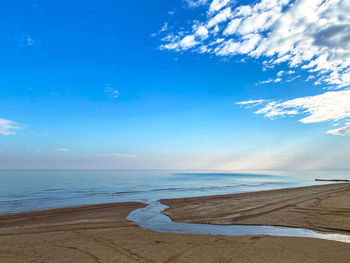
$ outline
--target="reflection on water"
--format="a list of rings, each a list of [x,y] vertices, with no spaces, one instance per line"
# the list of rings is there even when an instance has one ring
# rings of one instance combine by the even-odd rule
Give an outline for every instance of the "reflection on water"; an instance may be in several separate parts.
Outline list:
[[[332,240],[350,243],[350,235],[332,234],[326,234],[306,229],[297,228],[266,226],[229,225],[196,224],[174,222],[167,216],[160,212],[169,207],[156,201],[152,201],[147,207],[137,209],[130,213],[127,219],[135,222],[142,227],[153,231],[160,232],[192,234],[207,234],[231,236],[242,235],[268,235],[281,236],[304,237],[317,238],[319,239]]]
[[[314,181],[292,177],[251,174],[223,173],[201,171],[201,172],[156,171],[86,171],[82,170],[68,171],[42,170],[0,171],[0,213],[7,213],[50,208],[90,204],[132,201],[146,202],[150,200],[158,200],[164,198],[173,198],[197,196],[221,194],[272,189],[310,184]]]

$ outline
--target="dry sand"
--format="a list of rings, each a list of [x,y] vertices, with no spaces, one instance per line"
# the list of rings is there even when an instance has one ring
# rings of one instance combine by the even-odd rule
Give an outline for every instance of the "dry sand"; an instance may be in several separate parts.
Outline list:
[[[345,234],[350,234],[350,183],[338,183],[325,185],[283,189],[267,191],[211,196],[188,198],[161,200],[161,202],[171,206],[163,212],[175,221],[193,223],[225,224],[263,225],[284,226],[306,228],[328,232],[335,232]]]
[[[241,262],[251,263],[272,262],[280,263],[299,262],[327,262],[348,263],[350,258],[350,244],[345,243],[307,238],[257,236],[228,237],[218,236],[156,233],[139,227],[134,223],[124,219],[131,211],[144,205],[140,203],[117,203],[98,205],[64,208],[13,214],[0,216],[0,262],[87,262],[103,263],[108,262]],[[336,196],[330,197],[329,206],[333,203],[332,198]],[[328,204],[327,198],[321,202]],[[206,202],[211,198],[207,197]],[[182,216],[183,220],[187,219]]]

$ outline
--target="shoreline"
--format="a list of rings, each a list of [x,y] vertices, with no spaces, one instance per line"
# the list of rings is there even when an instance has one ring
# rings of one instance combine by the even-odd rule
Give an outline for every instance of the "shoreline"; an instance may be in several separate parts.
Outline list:
[[[350,201],[350,183],[332,183],[324,185],[317,185],[285,188],[270,190],[204,196],[164,199],[160,199],[159,202],[168,206],[162,213],[170,218],[173,222],[219,225],[240,225],[263,226],[272,226],[309,229],[326,233],[331,233],[350,234],[350,220],[346,229],[309,227],[311,226],[299,225],[264,222],[264,223],[245,222],[251,215],[242,216],[239,211],[234,213],[217,213],[217,210],[224,210],[228,208],[232,210],[243,208],[244,212],[249,211],[270,205],[265,203],[257,204],[259,198],[263,196],[269,200],[269,196],[274,197],[275,194],[287,194],[294,191],[321,190],[322,195],[326,194],[326,197],[333,196],[344,192],[349,193],[349,203]],[[128,212],[125,218],[135,209],[146,207],[147,204],[140,202],[116,202],[114,203],[107,203],[50,208],[37,210],[0,214],[0,230],[9,227],[17,227],[23,225],[61,223],[67,221],[91,220],[95,219],[107,221],[113,219],[109,210],[116,208],[123,210],[127,209]],[[290,207],[292,204],[284,204],[283,197],[277,204]],[[242,202],[241,198],[245,199],[240,206],[235,207],[235,202]],[[213,208],[216,203],[214,212],[207,208],[208,205]],[[346,211],[350,219],[350,206],[349,204],[349,211]],[[247,200],[251,206],[246,209]],[[312,199],[319,198],[316,194]],[[272,212],[282,209],[275,208]],[[226,204],[216,204],[222,201]],[[298,196],[295,198],[303,198],[303,196]],[[185,210],[192,210],[190,213]],[[230,222],[230,215],[233,220]],[[267,211],[261,211],[265,214]],[[84,215],[84,219],[80,218]],[[290,199],[285,200],[290,201]]]
[[[268,236],[263,235],[229,236],[161,233],[148,230],[140,227],[135,223],[126,219],[130,212],[147,205],[136,202],[128,202],[69,207],[41,210],[0,215],[0,257],[3,262],[75,262],[79,263],[140,262],[189,262],[193,263],[220,262],[248,262],[252,263],[269,262],[275,263],[286,262],[316,262],[320,263],[333,262],[347,262],[350,257],[350,244],[346,243],[312,238]],[[220,196],[211,196],[211,198],[220,198]]]
[[[278,223],[272,224],[267,221],[263,223],[247,222],[243,221],[251,215],[243,216],[243,220],[236,213],[217,213],[217,210],[226,209],[228,208],[232,210],[238,209],[243,206],[244,210],[248,211],[269,205],[265,203],[257,205],[257,199],[262,196],[273,197],[277,193],[283,194],[294,191],[303,191],[311,189],[326,190],[327,195],[337,194],[337,190],[348,192],[350,201],[350,183],[337,182],[324,185],[317,185],[298,187],[283,188],[279,189],[216,195],[165,199],[160,199],[159,202],[168,206],[162,213],[170,218],[173,222],[186,223],[222,225],[232,225],[271,226],[308,229],[318,231],[325,233],[331,233],[350,234],[350,204],[349,209],[349,226],[345,229],[320,228],[303,225],[284,224]],[[93,220],[94,218],[100,220],[108,220],[113,219],[109,210],[116,208],[123,210],[127,208],[128,212],[124,219],[133,211],[147,206],[147,204],[140,202],[117,202],[109,203],[93,204],[51,208],[10,213],[0,214],[0,229],[10,227],[17,227],[22,225],[41,224],[61,223],[67,221]],[[241,198],[253,203],[253,208],[251,207],[247,210],[245,203],[239,207],[235,207],[234,202],[238,201],[242,202]],[[205,208],[209,205],[212,206],[216,202],[215,211]],[[284,199],[277,202],[284,207]],[[216,204],[223,201],[229,204]],[[335,188],[334,191],[329,192],[330,188]],[[235,220],[229,221],[230,216]],[[197,213],[199,209],[202,213]],[[320,198],[316,196],[311,198]],[[84,219],[80,218],[84,215]],[[191,210],[190,212],[185,210]]]
[[[332,184],[308,186],[240,193],[209,196],[194,197],[170,199],[164,199],[158,200],[163,204],[170,206],[162,212],[176,222],[202,224],[225,225],[278,226],[282,227],[301,228],[313,230],[325,233],[350,234],[350,183],[334,183]]]
[[[147,206],[146,204],[139,202],[123,202],[119,203],[109,203],[89,205],[84,205],[64,207],[44,209],[20,212],[12,213],[0,214],[0,229],[18,227],[29,227],[33,225],[39,225],[64,224],[68,222],[91,221],[108,222],[112,222],[115,220],[122,220],[126,219],[127,215],[134,210],[140,208]]]
[[[346,179],[315,179],[316,182],[350,182],[350,180]]]

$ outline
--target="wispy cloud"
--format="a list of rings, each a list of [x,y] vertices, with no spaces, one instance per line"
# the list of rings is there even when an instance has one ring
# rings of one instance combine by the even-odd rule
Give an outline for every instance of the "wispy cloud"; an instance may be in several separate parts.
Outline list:
[[[209,13],[212,13],[217,11],[226,6],[231,0],[213,0],[210,5],[209,8]]]
[[[281,77],[285,75],[290,75],[296,72],[294,70],[284,71],[282,70],[278,72],[277,75],[279,77]]]
[[[110,153],[106,154],[96,154],[95,156],[111,158],[116,159],[128,159],[132,158],[130,159],[138,158],[138,156],[134,154],[117,153]]]
[[[72,150],[68,148],[61,148],[45,149],[39,149],[41,148],[33,150],[37,153],[43,153],[47,152],[46,153],[54,151],[55,152],[63,152],[61,153],[71,152]]]
[[[169,27],[168,29],[168,22],[165,22],[161,28],[158,32],[154,33],[151,34],[151,37],[155,37],[163,32],[168,31]],[[170,14],[172,15],[176,13],[174,12],[172,13]],[[173,12],[171,11],[170,11],[168,12]]]
[[[104,91],[109,94],[114,98],[118,98],[119,94],[119,90],[118,92],[117,88],[114,87],[109,84],[106,84],[105,87]]]
[[[54,151],[61,152],[70,152],[71,150],[72,149],[64,148],[58,148],[54,149]]]
[[[200,6],[207,4],[209,0],[184,0],[184,1],[186,4],[186,6],[192,8]]]
[[[350,123],[346,123],[346,125],[340,128],[329,130],[327,133],[329,134],[343,136],[350,136]]]
[[[238,102],[235,104],[242,105],[253,105],[251,104],[257,105],[262,103],[266,101],[264,100],[247,100],[249,101],[244,101]]]
[[[301,77],[301,75],[293,76],[292,76],[295,72],[295,70],[291,70],[285,71],[282,70],[277,73],[275,78],[269,78],[266,80],[261,81],[255,84],[258,85],[270,83],[278,83],[283,81],[284,79],[286,82],[290,82],[296,79]],[[266,64],[265,65],[266,67]]]
[[[168,22],[165,22],[163,26],[162,27],[159,32],[160,32],[160,33],[168,30]]]
[[[7,135],[5,136],[11,135],[15,135],[17,130],[23,129],[18,125],[18,123],[17,122],[5,119],[0,118],[0,134],[3,135]]]
[[[330,91],[319,95],[304,97],[283,101],[264,101],[258,100],[259,104],[254,105],[262,107],[254,112],[257,114],[261,114],[272,119],[279,117],[291,115],[303,115],[299,122],[306,123],[314,123],[330,121],[337,121],[350,118],[350,90],[344,90],[340,91]],[[329,134],[338,135],[350,135],[350,127],[348,123],[345,127],[328,131]],[[247,102],[238,102],[237,104],[241,105],[250,104],[248,100]],[[250,103],[255,103],[252,99]]]
[[[28,47],[26,48],[36,47],[38,46],[38,42],[30,35],[25,33],[22,33],[21,37],[20,37],[18,42],[19,48],[21,48]]]
[[[259,85],[271,83],[277,83],[282,81],[283,80],[279,77],[278,77],[274,79],[270,78],[267,78],[269,79],[261,81],[257,83],[255,84],[258,85]]]
[[[304,114],[307,116],[300,119],[301,122],[306,123],[314,123],[326,121],[337,121],[346,118],[350,117],[350,90],[346,90],[344,91],[338,91],[328,92],[319,95],[299,98],[294,99],[281,102],[275,102],[277,101],[270,102],[262,108],[255,113],[259,114],[263,114],[267,117],[273,118],[280,116],[289,115]]]

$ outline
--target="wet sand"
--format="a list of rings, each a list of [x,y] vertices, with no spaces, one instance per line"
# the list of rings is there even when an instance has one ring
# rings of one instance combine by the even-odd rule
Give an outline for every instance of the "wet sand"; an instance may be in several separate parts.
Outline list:
[[[127,215],[133,210],[145,206],[140,203],[131,202],[63,208],[4,215],[0,216],[0,262],[93,262],[97,263],[110,262],[239,262],[253,263],[258,262],[341,262],[349,262],[350,256],[350,244],[338,242],[306,238],[257,236],[225,237],[221,236],[156,233],[139,227],[134,223],[126,220]],[[251,193],[254,197],[257,193]],[[190,213],[189,218],[194,214]]]
[[[326,232],[346,234],[350,234],[350,183],[338,183],[325,185],[283,189],[267,191],[211,196],[163,200],[160,199],[161,203],[171,206],[163,212],[177,222],[198,223],[230,225],[236,224],[243,225],[260,225],[283,226],[305,228]]]

